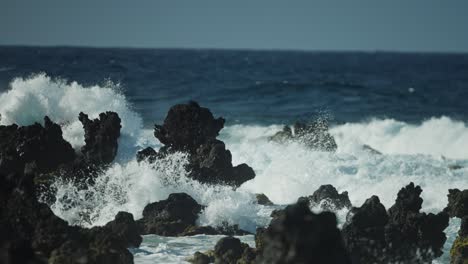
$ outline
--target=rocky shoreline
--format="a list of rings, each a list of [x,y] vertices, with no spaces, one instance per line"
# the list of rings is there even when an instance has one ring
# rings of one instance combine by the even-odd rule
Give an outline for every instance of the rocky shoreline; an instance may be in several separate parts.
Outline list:
[[[258,228],[255,235],[256,247],[252,248],[231,236],[249,234],[235,226],[225,225],[220,227],[198,226],[196,220],[204,208],[186,193],[172,193],[167,199],[145,205],[142,219],[135,220],[130,213],[119,212],[112,221],[101,227],[85,228],[70,225],[52,212],[48,205],[55,197],[50,194],[45,204],[37,199],[59,177],[65,177],[81,188],[93,183],[93,179],[110,165],[117,155],[121,121],[116,112],[100,113],[98,119],[91,120],[82,112],[78,116],[85,132],[85,145],[77,151],[62,136],[61,127],[46,116],[43,125],[37,123],[29,126],[0,126],[0,241],[0,263],[133,263],[133,257],[128,248],[140,247],[143,234],[155,234],[165,236],[186,236],[200,234],[223,234],[228,236],[220,240],[212,252],[197,252],[190,261],[196,263],[428,263],[441,255],[446,238],[444,231],[451,217],[462,218],[459,234],[451,250],[451,263],[468,263],[468,190],[449,189],[447,208],[437,214],[420,212],[423,201],[420,187],[411,182],[398,192],[394,205],[386,209],[377,196],[370,197],[359,207],[351,205],[347,192],[339,193],[332,185],[323,185],[309,197],[300,197],[296,203],[272,213],[272,220],[266,228]],[[189,164],[186,168],[190,178],[206,184],[220,184],[230,186],[235,189],[256,176],[254,170],[246,164],[233,166],[231,153],[217,137],[224,124],[224,119],[214,117],[209,109],[201,107],[194,102],[172,106],[162,125],[155,125],[154,135],[164,146],[157,151],[149,148],[137,152],[137,160],[151,163],[173,152],[188,153]],[[297,123],[294,127],[294,134],[288,127],[270,139],[280,143],[288,140],[303,141],[311,148],[334,152],[336,144],[329,133],[327,124],[317,123],[306,125]],[[341,230],[337,226],[336,215],[330,211],[349,208],[345,224]],[[272,205],[267,196],[258,193],[257,198],[259,204]],[[309,209],[313,206],[319,206],[323,212],[316,214]]]

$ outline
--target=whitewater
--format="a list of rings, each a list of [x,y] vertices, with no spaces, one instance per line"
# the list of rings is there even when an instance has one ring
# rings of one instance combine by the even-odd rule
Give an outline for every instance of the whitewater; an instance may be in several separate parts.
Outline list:
[[[199,217],[198,222],[202,225],[238,224],[240,228],[253,232],[258,227],[269,224],[271,211],[296,201],[298,197],[312,194],[322,184],[333,184],[339,192],[348,191],[353,206],[359,206],[372,195],[378,195],[387,209],[393,204],[398,190],[410,182],[422,186],[423,212],[437,212],[446,207],[448,188],[468,189],[468,128],[466,122],[446,116],[435,116],[417,123],[409,123],[392,119],[369,119],[359,122],[332,125],[330,131],[339,147],[335,153],[312,150],[296,142],[281,144],[269,141],[268,137],[281,130],[284,124],[235,124],[229,121],[218,138],[226,143],[226,147],[231,151],[234,165],[246,163],[255,170],[256,177],[236,190],[225,186],[208,186],[189,179],[184,167],[188,160],[184,153],[177,153],[151,164],[135,161],[136,151],[149,146],[159,149],[160,144],[153,135],[152,127],[144,126],[143,120],[126,98],[118,84],[109,82],[105,85],[83,86],[76,82],[50,78],[45,74],[38,74],[25,79],[19,78],[12,81],[8,90],[0,95],[0,125],[14,124],[27,125],[37,122],[42,123],[45,114],[62,126],[64,137],[77,150],[84,144],[84,131],[77,117],[80,111],[95,119],[103,111],[116,111],[122,119],[122,126],[118,156],[110,168],[96,179],[96,184],[86,190],[78,190],[71,183],[58,181],[53,186],[57,188],[56,201],[51,207],[55,214],[72,224],[88,227],[102,225],[113,219],[118,210],[132,213],[136,219],[141,218],[144,206],[149,203],[165,199],[172,192],[186,192],[199,203],[207,206]],[[132,249],[136,263],[180,263],[196,251],[211,249],[220,237],[203,235],[177,238],[146,235],[140,249]],[[436,262],[449,263],[447,253],[458,231],[459,221],[452,220],[446,231],[448,239],[444,248],[444,255]],[[255,193],[265,193],[277,206],[257,205]],[[341,226],[345,220],[346,210],[336,212]],[[244,241],[254,246],[253,235],[240,237]],[[383,154],[373,154],[362,146],[367,145]],[[456,164],[462,168],[453,169]]]

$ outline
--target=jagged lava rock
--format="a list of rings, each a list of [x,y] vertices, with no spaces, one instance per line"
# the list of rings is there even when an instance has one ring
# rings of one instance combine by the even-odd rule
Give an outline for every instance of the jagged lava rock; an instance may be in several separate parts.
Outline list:
[[[43,172],[48,172],[56,168],[61,164],[72,162],[75,157],[75,152],[71,145],[63,139],[60,126],[54,123],[46,116],[44,119],[44,126],[38,123],[28,126],[23,126],[19,127],[16,125],[4,126],[0,126],[0,168],[4,173],[13,171],[20,172],[25,163],[35,162],[37,166],[38,171]]]
[[[342,232],[345,243],[353,263],[382,263],[384,259],[383,253],[386,246],[384,230],[385,232],[385,226],[388,222],[388,216],[385,208],[380,202],[379,198],[376,196],[372,196],[371,198],[367,199],[361,207],[353,207],[348,214],[346,222],[342,228]]]
[[[142,234],[155,234],[167,236],[175,236],[182,233],[189,227],[194,226],[199,214],[203,208],[191,197],[185,193],[173,193],[165,200],[148,204],[143,211],[143,219],[138,220]]]
[[[81,151],[86,160],[97,165],[104,165],[112,162],[117,154],[118,146],[118,139],[120,135],[121,120],[116,112],[107,112],[99,114],[99,119],[90,120],[87,115],[81,112],[79,115],[79,119],[82,124],[85,131],[85,144],[82,148]]]
[[[237,238],[231,237],[233,236],[229,236],[223,238],[218,241],[214,248],[214,263],[219,264],[224,264],[224,263],[228,264],[245,263],[245,264],[254,263],[255,254],[251,248],[247,244],[243,243]]]
[[[444,211],[448,213],[450,217],[454,217],[463,218],[464,216],[468,216],[468,189],[466,190],[461,191],[458,189],[451,189],[449,190],[448,199],[448,204]]]
[[[163,155],[170,152],[179,151],[185,152],[189,154],[189,164],[187,168],[190,177],[204,183],[215,184],[228,184],[237,187],[244,182],[254,178],[255,174],[252,168],[245,164],[232,167],[232,157],[230,151],[226,149],[225,144],[221,141],[216,139],[225,122],[223,118],[219,118],[215,119],[209,109],[201,107],[195,102],[190,102],[187,104],[181,104],[171,107],[164,121],[163,125],[155,125],[154,135],[165,146],[160,149],[159,154]],[[142,153],[139,156],[144,157],[149,155]]]
[[[340,195],[334,186],[327,184],[329,185],[322,185],[310,196],[304,197],[300,197],[297,202],[304,202],[311,206],[320,206],[324,210],[332,211],[335,210],[339,210],[345,208],[351,208],[351,203],[348,196],[348,192],[342,192]]]
[[[256,195],[256,199],[258,204],[261,205],[269,205],[267,206],[275,205],[271,201],[265,194],[261,193],[257,194]]]
[[[468,262],[468,216],[466,216],[462,218],[460,229],[458,233],[458,236],[454,242],[450,251],[451,261],[452,264],[467,264]]]
[[[257,239],[262,241],[256,244],[261,244],[256,263],[350,263],[337,223],[335,215],[330,212],[323,212],[319,214],[312,213],[306,203],[298,203],[293,205],[288,206],[274,217],[268,227],[264,230],[260,229],[261,234]]]

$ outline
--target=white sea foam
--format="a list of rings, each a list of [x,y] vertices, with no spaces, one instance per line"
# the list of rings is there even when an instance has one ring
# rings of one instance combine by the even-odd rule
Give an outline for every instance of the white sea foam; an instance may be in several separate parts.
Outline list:
[[[43,123],[44,116],[48,115],[53,121],[63,125],[63,130],[64,138],[70,142],[74,147],[78,147],[84,144],[84,132],[81,124],[78,119],[78,113],[83,112],[91,118],[97,118],[100,112],[113,111],[117,112],[122,120],[122,129],[121,131],[123,138],[128,137],[134,141],[138,136],[142,128],[142,119],[132,110],[123,94],[119,92],[119,86],[110,82],[104,87],[96,86],[85,87],[75,82],[68,83],[64,80],[54,80],[44,74],[38,74],[26,79],[20,78],[13,80],[10,84],[10,89],[0,95],[0,111],[1,117],[0,124],[9,124],[16,123],[20,125],[29,125],[35,122]]]
[[[257,176],[236,190],[221,186],[207,186],[187,178],[184,166],[187,161],[184,154],[178,153],[159,161],[154,165],[136,162],[134,158],[136,149],[152,146],[158,149],[159,145],[151,130],[142,128],[142,120],[129,106],[123,94],[113,85],[84,87],[74,82],[68,83],[62,80],[53,80],[43,74],[27,79],[17,79],[11,83],[11,89],[0,95],[1,124],[17,123],[23,125],[42,122],[44,115],[48,115],[55,121],[63,125],[64,135],[76,147],[83,144],[83,131],[77,117],[80,110],[95,118],[101,112],[111,110],[117,112],[122,119],[122,136],[119,142],[119,159],[103,174],[98,177],[95,185],[86,190],[79,190],[67,182],[57,182],[57,201],[51,206],[54,212],[71,223],[86,226],[102,225],[111,220],[118,211],[129,211],[138,219],[147,203],[166,199],[171,192],[186,192],[200,203],[207,206],[198,219],[201,225],[219,225],[226,221],[250,231],[267,224],[272,207],[259,206],[254,202],[256,193],[265,193],[274,203],[285,204],[295,202],[298,197],[312,194],[321,184],[332,184],[340,191],[348,191],[352,204],[358,206],[373,194],[378,195],[387,208],[393,204],[399,189],[410,182],[422,186],[423,211],[440,211],[447,203],[446,195],[449,188],[468,189],[468,129],[466,123],[446,117],[435,117],[418,124],[410,124],[391,119],[376,120],[335,126],[330,129],[339,149],[334,153],[315,151],[296,143],[280,144],[268,141],[268,137],[281,129],[281,125],[262,126],[256,125],[232,125],[223,129],[220,137],[231,151],[234,164],[247,163],[255,170]],[[449,238],[456,236],[457,224],[453,222],[447,230]],[[362,148],[364,143],[377,150],[383,155],[373,154]],[[161,259],[175,257],[163,250],[153,254],[168,254]],[[342,224],[346,212],[337,212]],[[450,165],[461,165],[461,169],[451,170]],[[137,256],[137,260],[148,258]]]

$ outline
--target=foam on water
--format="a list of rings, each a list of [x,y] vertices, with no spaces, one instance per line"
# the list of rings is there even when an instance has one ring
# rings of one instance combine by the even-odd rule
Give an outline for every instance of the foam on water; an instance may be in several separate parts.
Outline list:
[[[332,184],[340,191],[348,191],[352,204],[359,206],[372,195],[378,195],[387,208],[393,204],[399,189],[411,181],[423,188],[423,211],[440,211],[447,203],[447,190],[451,188],[468,189],[468,129],[466,123],[446,117],[435,117],[418,124],[409,124],[391,119],[376,120],[340,125],[330,128],[339,149],[334,153],[311,150],[298,143],[280,144],[268,141],[268,137],[281,129],[282,125],[231,125],[222,130],[220,137],[231,151],[234,165],[246,162],[256,171],[256,177],[236,190],[222,186],[208,186],[189,179],[184,169],[187,159],[185,154],[177,153],[153,164],[137,163],[134,157],[136,150],[147,146],[160,147],[150,129],[142,129],[142,119],[132,109],[115,85],[84,87],[74,82],[68,83],[62,80],[53,80],[42,74],[28,79],[17,79],[11,83],[11,89],[0,95],[1,124],[17,123],[23,125],[42,121],[45,114],[62,125],[65,138],[77,147],[83,144],[83,129],[77,118],[79,112],[83,111],[93,117],[104,111],[116,111],[122,119],[122,135],[119,142],[119,157],[110,168],[96,179],[96,184],[85,190],[78,190],[70,183],[58,181],[54,184],[57,189],[56,202],[51,206],[54,213],[71,223],[84,226],[102,225],[113,219],[117,211],[127,211],[140,219],[144,206],[148,203],[166,199],[171,192],[186,192],[201,204],[207,206],[200,216],[198,222],[203,225],[239,224],[241,228],[254,232],[256,227],[266,225],[269,221],[269,214],[275,207],[264,207],[255,203],[255,193],[265,193],[274,203],[285,204],[295,202],[298,197],[312,194],[321,184]],[[150,254],[181,260],[172,249],[163,250],[157,246]],[[447,231],[450,240],[456,236],[457,223],[453,221]],[[383,153],[377,156],[362,148],[364,143]],[[135,252],[137,261],[143,263],[149,256]],[[338,212],[341,224],[347,212]],[[464,168],[454,170],[450,169],[450,165],[460,165]]]
[[[89,115],[90,118],[97,118],[100,112],[111,111],[117,112],[122,120],[122,137],[120,141],[122,149],[130,147],[139,136],[142,128],[142,120],[136,112],[132,111],[130,106],[125,97],[119,90],[119,85],[109,82],[103,87],[95,85],[96,86],[85,87],[75,82],[68,83],[64,80],[50,78],[44,74],[38,74],[26,79],[20,78],[13,80],[10,84],[10,89],[0,95],[0,111],[1,117],[0,124],[4,125],[15,123],[21,125],[29,125],[35,122],[43,123],[44,116],[47,115],[55,122],[63,125],[62,127],[64,138],[68,141],[76,148],[84,144],[84,132],[81,124],[78,119],[78,115],[81,111]]]

